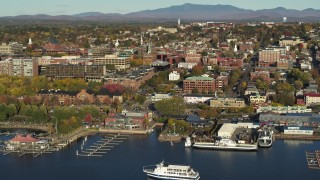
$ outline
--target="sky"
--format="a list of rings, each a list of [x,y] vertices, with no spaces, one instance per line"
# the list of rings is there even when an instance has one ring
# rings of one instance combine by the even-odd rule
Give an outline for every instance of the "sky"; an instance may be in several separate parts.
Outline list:
[[[288,9],[296,9],[300,10],[308,8],[320,9],[320,5],[319,0],[244,0],[0,0],[1,7],[0,16],[32,15],[38,14],[59,15],[70,15],[85,12],[119,13],[123,14],[133,12],[149,9],[154,9],[167,7],[175,5],[181,5],[185,3],[215,5],[217,4],[232,5],[240,8],[256,10],[261,9],[268,9],[278,7],[284,7]]]

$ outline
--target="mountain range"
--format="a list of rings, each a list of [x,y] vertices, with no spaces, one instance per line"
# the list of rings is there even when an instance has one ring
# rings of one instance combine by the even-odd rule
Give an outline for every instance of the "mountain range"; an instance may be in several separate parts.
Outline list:
[[[313,22],[319,22],[320,16],[320,10],[310,8],[302,10],[288,9],[280,7],[272,9],[252,10],[239,8],[231,5],[204,5],[185,3],[187,4],[173,6],[151,10],[146,10],[124,14],[114,13],[88,12],[72,15],[62,15],[52,16],[43,14],[33,15],[28,15],[10,16],[0,17],[0,20],[48,20],[71,21],[122,21],[135,21],[140,22],[153,21],[172,21],[179,18],[185,21],[203,20],[218,21],[282,21],[282,17],[287,17],[288,21],[292,21],[296,22],[300,21]]]

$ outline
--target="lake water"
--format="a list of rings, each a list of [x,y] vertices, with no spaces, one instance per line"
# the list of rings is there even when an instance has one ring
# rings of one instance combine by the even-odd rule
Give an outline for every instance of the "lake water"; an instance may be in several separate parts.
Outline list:
[[[131,136],[122,143],[116,146],[110,151],[102,157],[84,157],[76,156],[76,150],[80,150],[83,139],[80,139],[69,147],[61,151],[39,156],[35,158],[31,155],[26,155],[19,157],[13,154],[5,155],[0,155],[0,171],[1,179],[11,180],[12,179],[25,179],[29,180],[34,179],[57,180],[71,179],[74,180],[124,180],[147,179],[146,175],[142,172],[143,165],[151,165],[164,160],[170,163],[181,164],[188,164],[200,172],[201,179],[208,180],[228,180],[255,179],[264,180],[290,179],[305,180],[320,179],[320,170],[314,170],[308,169],[304,151],[309,151],[320,150],[320,141],[291,141],[277,140],[270,149],[260,149],[256,152],[217,151],[192,149],[185,148],[183,142],[172,145],[168,142],[158,142],[157,137],[159,132],[157,131],[148,136]],[[84,147],[88,147],[102,138],[101,134],[89,137]],[[8,139],[8,136],[2,136],[1,139]]]

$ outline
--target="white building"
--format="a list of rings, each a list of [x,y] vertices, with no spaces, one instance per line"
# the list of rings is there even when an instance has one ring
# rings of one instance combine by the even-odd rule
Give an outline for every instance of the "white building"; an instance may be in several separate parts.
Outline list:
[[[230,123],[224,123],[218,132],[218,136],[224,138],[231,138],[234,132],[237,128],[255,128],[259,126],[257,125],[252,124],[254,123],[240,123],[236,124]]]
[[[249,96],[250,104],[258,104],[265,103],[267,99],[267,96],[258,94],[252,94]]]
[[[271,112],[280,114],[295,113],[308,113],[312,112],[312,109],[310,109],[305,106],[280,106],[282,107],[274,106],[259,106],[256,110],[257,113]]]
[[[170,73],[169,76],[169,81],[176,81],[180,79],[180,74],[176,71],[174,71]]]
[[[315,105],[319,105],[320,103],[320,94],[316,93],[307,93],[309,94],[305,94],[305,105],[308,106]]]
[[[116,55],[105,55],[105,57],[97,58],[94,59],[94,65],[114,65],[116,70],[124,70],[130,68],[130,62],[129,57],[120,57]]]
[[[166,99],[168,99],[172,97],[170,94],[153,94],[151,97],[152,102],[155,102],[160,101]]]
[[[194,95],[186,95],[183,97],[185,102],[190,104],[197,103],[203,103],[209,100],[214,98],[216,96],[211,95],[213,96],[206,95],[208,96]]]
[[[191,69],[198,64],[196,63],[189,63],[185,62],[181,62],[178,64],[178,68]]]
[[[0,54],[19,54],[23,52],[23,45],[16,42],[10,42],[9,44],[3,43],[0,45]]]
[[[284,134],[295,135],[313,135],[313,129],[309,128],[294,126],[289,127],[291,126],[288,127],[284,129]]]

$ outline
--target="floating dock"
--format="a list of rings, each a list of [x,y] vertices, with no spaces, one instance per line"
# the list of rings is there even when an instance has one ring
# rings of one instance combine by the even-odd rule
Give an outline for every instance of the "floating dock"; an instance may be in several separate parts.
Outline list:
[[[124,135],[119,134],[115,135],[113,134],[111,135],[107,135],[103,138],[102,139],[97,141],[91,145],[87,147],[89,148],[84,148],[86,140],[86,137],[84,140],[81,146],[81,150],[76,150],[76,154],[77,156],[94,157],[101,157],[109,151],[116,145],[118,145],[126,139],[126,136]]]
[[[320,169],[320,150],[317,150],[313,152],[306,152],[306,156],[308,167],[311,169]]]

